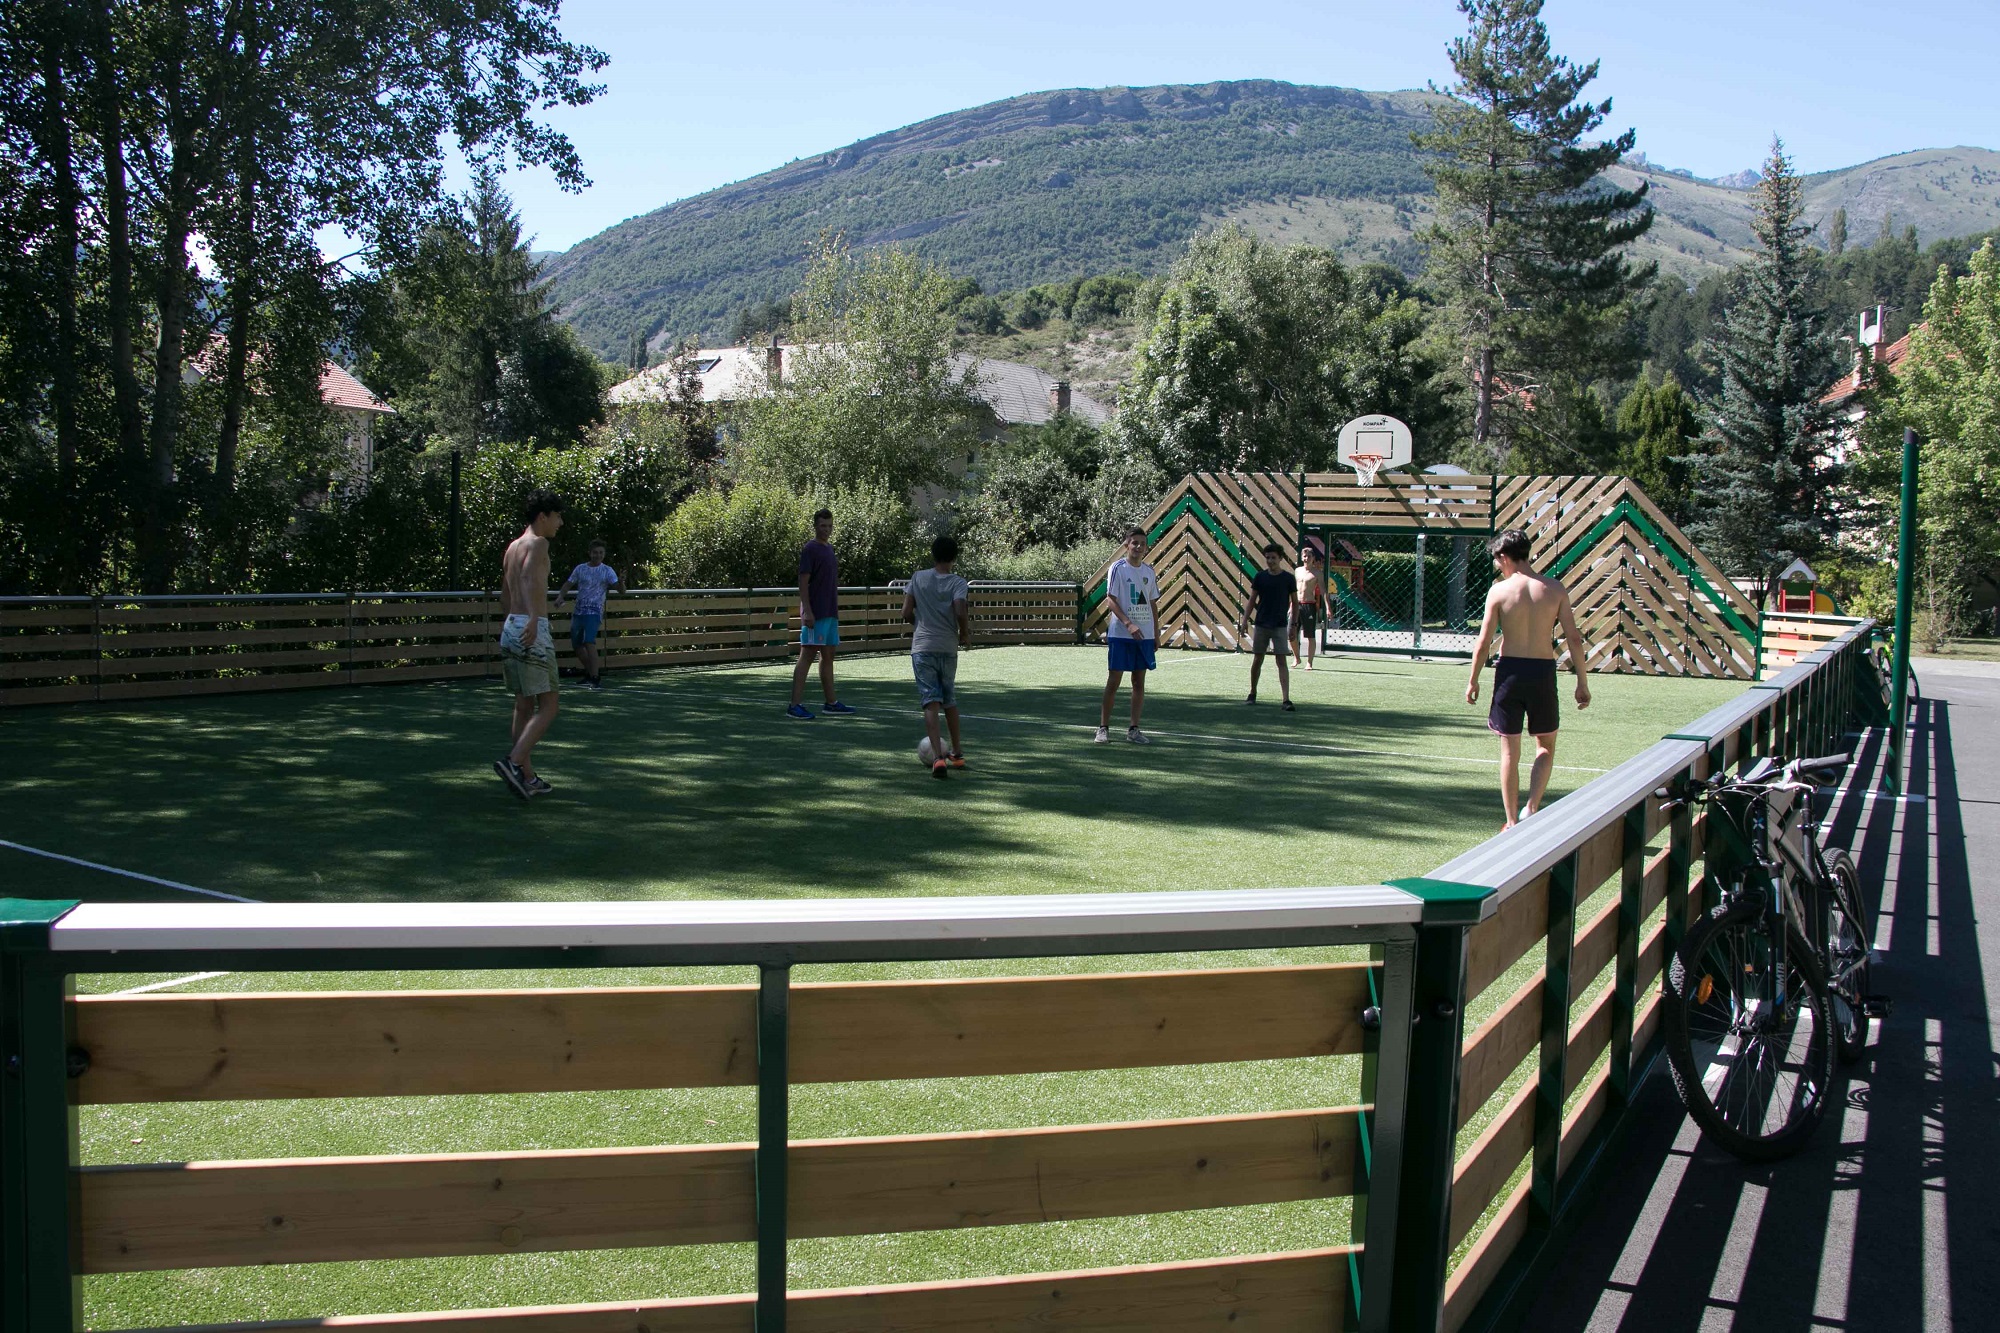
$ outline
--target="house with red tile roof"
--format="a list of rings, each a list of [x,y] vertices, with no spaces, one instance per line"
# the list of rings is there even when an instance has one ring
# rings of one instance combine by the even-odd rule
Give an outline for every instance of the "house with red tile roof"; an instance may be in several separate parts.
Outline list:
[[[340,421],[344,439],[353,461],[352,479],[364,480],[371,474],[377,422],[383,417],[395,414],[395,409],[375,394],[344,368],[329,359],[322,367],[319,384],[320,399]],[[222,344],[218,338],[203,354],[190,359],[184,371],[184,379],[189,385],[201,381],[219,364]]]
[[[1881,328],[1881,307],[1861,314],[1855,346],[1854,366],[1819,401],[1833,410],[1832,445],[1830,452],[1835,461],[1843,461],[1857,440],[1861,425],[1867,414],[1865,390],[1874,386],[1883,372],[1895,370],[1908,357],[1910,333],[1883,347],[1870,340],[1869,334]]]
[[[355,471],[358,478],[365,478],[371,474],[376,424],[382,417],[395,414],[395,409],[377,396],[350,373],[332,361],[328,361],[321,370],[320,399],[341,420],[347,445],[355,462]]]

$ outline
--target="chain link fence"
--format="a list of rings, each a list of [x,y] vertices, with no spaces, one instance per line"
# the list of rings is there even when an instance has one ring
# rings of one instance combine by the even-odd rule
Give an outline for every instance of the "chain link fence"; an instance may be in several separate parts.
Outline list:
[[[1326,547],[1330,608],[1321,628],[1322,649],[1446,655],[1470,655],[1493,574],[1482,535],[1317,529],[1312,534]]]

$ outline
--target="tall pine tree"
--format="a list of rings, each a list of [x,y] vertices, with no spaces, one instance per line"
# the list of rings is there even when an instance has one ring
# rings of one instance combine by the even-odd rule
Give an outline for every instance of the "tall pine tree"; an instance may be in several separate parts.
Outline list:
[[[1802,189],[1780,142],[1775,140],[1756,193],[1755,233],[1760,253],[1740,270],[1738,289],[1719,333],[1703,349],[1718,371],[1721,391],[1702,405],[1704,452],[1683,460],[1693,469],[1694,539],[1729,572],[1765,582],[1790,559],[1815,552],[1835,528],[1835,512],[1826,499],[1834,468],[1828,452],[1833,413],[1823,400],[1839,375],[1837,348],[1816,298],[1816,254],[1805,243],[1811,229],[1801,223]]]
[[[1448,47],[1458,80],[1437,108],[1431,130],[1414,136],[1438,195],[1438,221],[1424,233],[1430,279],[1446,300],[1446,322],[1469,368],[1473,393],[1473,460],[1482,464],[1503,464],[1513,432],[1505,416],[1532,401],[1535,391],[1560,378],[1570,393],[1602,376],[1627,373],[1638,357],[1624,318],[1631,300],[1653,276],[1651,265],[1635,268],[1624,252],[1653,222],[1644,184],[1632,191],[1615,187],[1603,174],[1635,145],[1633,130],[1605,141],[1587,142],[1613,105],[1577,100],[1599,70],[1552,54],[1539,0],[1459,0],[1469,30]]]

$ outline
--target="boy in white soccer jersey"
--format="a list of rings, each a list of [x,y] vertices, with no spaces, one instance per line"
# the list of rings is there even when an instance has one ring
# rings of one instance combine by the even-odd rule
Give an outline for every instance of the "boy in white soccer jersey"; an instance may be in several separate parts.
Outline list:
[[[1155,667],[1156,633],[1155,612],[1159,594],[1154,568],[1145,562],[1148,542],[1143,528],[1128,527],[1123,540],[1124,555],[1113,563],[1106,578],[1106,601],[1111,615],[1106,634],[1108,653],[1108,679],[1102,695],[1099,726],[1093,739],[1098,743],[1108,743],[1111,714],[1122,677],[1129,671],[1132,677],[1130,723],[1125,738],[1138,745],[1151,743],[1140,727],[1147,673]]]

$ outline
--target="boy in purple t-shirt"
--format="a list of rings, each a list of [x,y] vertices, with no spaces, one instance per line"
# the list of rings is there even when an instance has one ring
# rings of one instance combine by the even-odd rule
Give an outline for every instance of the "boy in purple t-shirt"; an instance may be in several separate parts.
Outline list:
[[[786,716],[798,720],[813,720],[816,716],[802,704],[805,682],[816,655],[824,698],[823,713],[834,716],[854,715],[856,710],[836,699],[834,680],[834,655],[838,642],[838,558],[829,542],[834,522],[830,509],[822,508],[814,514],[814,537],[803,546],[798,563],[801,652],[794,671],[791,700]]]

